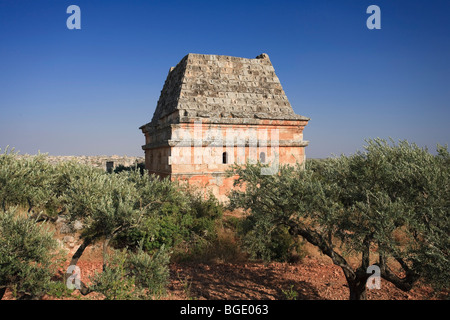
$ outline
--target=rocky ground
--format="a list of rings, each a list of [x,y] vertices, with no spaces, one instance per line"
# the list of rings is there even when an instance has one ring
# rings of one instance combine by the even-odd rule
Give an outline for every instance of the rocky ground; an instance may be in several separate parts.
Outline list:
[[[305,258],[302,262],[294,264],[282,263],[273,263],[266,265],[259,263],[249,263],[231,264],[227,263],[207,264],[187,264],[171,266],[171,281],[168,298],[177,299],[191,298],[196,299],[227,299],[274,300],[287,299],[310,300],[348,300],[349,291],[343,274],[340,268],[330,264],[326,264],[311,258]],[[432,299],[432,289],[424,287],[419,287],[407,293],[403,292],[387,282],[382,282],[380,290],[368,290],[368,300],[415,300]]]
[[[170,282],[166,295],[160,299],[185,300],[189,299],[200,300],[210,300],[214,299],[225,300],[281,300],[285,299],[308,300],[348,300],[349,291],[343,274],[340,268],[329,263],[325,263],[319,259],[311,257],[306,257],[300,262],[294,264],[286,263],[273,263],[267,264],[254,262],[230,263],[171,263],[170,268]],[[382,280],[381,289],[368,290],[368,300],[422,300],[437,299],[430,287],[419,286],[408,292],[403,292],[387,282]],[[78,264],[82,272],[82,280],[88,279],[96,271],[101,271],[102,262],[99,258],[83,257]],[[77,292],[73,292],[72,299],[104,299],[100,294],[92,293],[83,297]],[[12,299],[11,294],[7,293],[5,299]],[[54,299],[54,297],[43,297],[47,299]]]
[[[200,300],[286,300],[290,299],[303,300],[348,300],[349,290],[341,268],[334,265],[329,258],[319,253],[315,247],[308,245],[305,247],[306,257],[294,263],[275,263],[251,262],[246,258],[232,263],[220,261],[199,263],[195,262],[171,263],[170,268],[170,281],[166,295],[160,298],[166,300],[185,300],[189,299]],[[444,298],[434,294],[433,290],[427,286],[418,285],[409,292],[404,292],[382,279],[380,289],[367,290],[368,300],[427,300]],[[88,247],[77,264],[80,268],[82,281],[88,283],[90,278],[96,271],[100,272],[102,268],[102,244],[98,243]],[[73,232],[77,230],[79,225],[67,226],[62,221],[58,229],[63,232],[57,234],[61,245],[67,252],[67,268],[71,257],[81,243],[78,237],[73,233],[66,233],[66,228]],[[78,291],[74,291],[71,296],[63,299],[103,299],[102,294],[92,293],[82,297]],[[7,291],[3,299],[12,299],[11,292]],[[57,298],[44,295],[44,299],[55,299]]]

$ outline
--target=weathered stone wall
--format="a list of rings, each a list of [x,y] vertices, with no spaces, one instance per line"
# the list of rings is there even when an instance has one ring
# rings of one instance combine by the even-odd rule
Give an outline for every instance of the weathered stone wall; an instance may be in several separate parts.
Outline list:
[[[116,155],[108,156],[104,155],[98,156],[50,156],[50,155],[46,157],[50,163],[55,164],[59,162],[66,161],[75,161],[78,163],[88,165],[93,167],[100,168],[106,170],[106,166],[107,162],[112,162],[112,167],[115,168],[120,165],[129,166],[146,161],[143,157],[122,156]],[[22,157],[31,156],[29,155],[22,155]]]
[[[229,130],[240,132],[254,130],[258,132],[276,130],[278,135],[277,148],[278,164],[293,164],[304,162],[305,156],[305,148],[309,142],[303,140],[303,130],[310,118],[295,114],[276,74],[268,55],[262,54],[254,59],[215,55],[188,54],[176,66],[170,69],[159,99],[151,122],[140,127],[145,136],[145,143],[142,147],[145,152],[145,163],[149,172],[185,181],[190,184],[211,190],[220,200],[227,201],[226,193],[232,188],[234,178],[225,177],[226,172],[241,153],[247,159],[253,157],[255,161],[261,159],[261,151],[270,163],[274,152],[268,143],[261,145],[261,140],[256,147],[247,140],[236,143],[231,149],[225,150],[226,143],[211,149],[208,132],[217,131],[223,141],[227,139],[226,135]],[[198,161],[194,156],[199,149],[213,153],[218,160]],[[231,159],[226,163],[219,162],[225,151]],[[195,129],[200,123],[202,136],[196,137]],[[194,138],[188,141],[182,136],[188,136]],[[189,155],[179,162],[184,153]]]
[[[282,120],[259,120],[259,124],[248,125],[222,124],[212,124],[206,121],[200,126],[193,123],[184,123],[177,125],[173,125],[175,131],[180,129],[186,132],[190,132],[189,136],[203,139],[188,142],[175,139],[179,136],[175,133],[167,143],[172,146],[170,156],[164,159],[171,168],[172,179],[186,180],[190,184],[209,190],[221,201],[227,201],[227,194],[232,188],[235,177],[226,177],[226,171],[235,163],[244,164],[248,161],[254,163],[258,161],[277,166],[281,164],[297,165],[303,163],[305,156],[305,146],[309,143],[303,140],[303,131],[306,121]],[[154,152],[159,152],[158,147]],[[214,144],[221,141],[218,145]]]

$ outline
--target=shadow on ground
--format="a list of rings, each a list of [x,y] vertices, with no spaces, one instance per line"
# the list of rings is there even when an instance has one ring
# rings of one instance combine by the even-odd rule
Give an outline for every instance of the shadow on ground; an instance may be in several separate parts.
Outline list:
[[[171,278],[173,279],[170,290],[184,292],[185,298],[204,299],[212,300],[216,299],[223,300],[272,300],[274,299],[279,300],[288,299],[294,297],[301,300],[311,300],[322,299],[316,290],[308,283],[304,281],[294,281],[283,278],[283,274],[273,268],[267,267],[261,264],[189,264],[174,265],[171,269]]]

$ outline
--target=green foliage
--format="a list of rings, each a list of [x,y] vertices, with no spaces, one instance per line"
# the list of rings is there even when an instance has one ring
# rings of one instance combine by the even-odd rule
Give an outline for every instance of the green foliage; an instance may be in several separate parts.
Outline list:
[[[108,257],[107,267],[100,273],[96,273],[93,279],[93,290],[104,294],[107,300],[149,299],[161,295],[164,291],[168,281],[169,275],[169,271],[168,266],[170,257],[168,251],[163,247],[152,256],[146,253],[140,248],[135,252],[125,250],[116,251]]]
[[[159,294],[162,290],[168,275],[167,267],[169,256],[165,248],[177,246],[182,243],[192,245],[199,239],[207,241],[215,236],[216,220],[221,216],[222,210],[213,196],[205,199],[199,195],[184,189],[177,184],[169,180],[143,174],[142,165],[131,168],[121,168],[110,174],[102,170],[72,162],[64,162],[53,165],[48,162],[46,155],[22,157],[7,149],[0,156],[0,206],[5,209],[19,205],[31,211],[38,209],[54,215],[64,212],[71,221],[80,220],[83,224],[81,236],[86,245],[72,257],[75,264],[86,246],[104,238],[104,258],[110,242],[128,249],[105,264],[104,272],[99,277],[95,287],[105,293],[108,298],[129,298],[141,296],[143,290],[148,294]],[[45,252],[44,248],[50,248],[50,244],[42,244],[35,248],[27,247],[24,254],[33,256],[27,257],[17,256],[25,250],[18,245],[9,248],[7,253],[2,245],[2,283],[0,287],[11,286],[19,295],[21,291],[31,295],[50,290],[58,295],[66,294],[48,281],[51,266],[47,260],[50,256]],[[37,235],[51,239],[51,235],[43,233],[34,220],[29,220],[29,238]],[[9,232],[6,225],[15,221],[8,218],[0,236],[2,241],[11,242],[5,235]],[[17,259],[35,259],[36,263],[15,264]],[[153,256],[148,256],[147,252],[155,252]],[[17,233],[24,237],[27,232]],[[16,222],[13,228],[19,228]],[[122,260],[125,255],[127,261]]]
[[[177,262],[195,262],[199,263],[224,262],[241,262],[247,257],[244,257],[236,240],[236,235],[230,232],[228,233],[220,231],[214,239],[207,239],[198,237],[189,243],[178,246],[174,249],[173,260]]]
[[[291,216],[295,211],[293,202],[291,203],[295,198],[294,194],[297,188],[293,183],[304,180],[300,177],[296,176],[295,168],[288,166],[280,166],[280,171],[278,175],[261,175],[261,164],[253,165],[247,164],[245,168],[238,166],[233,168],[239,176],[236,184],[246,183],[246,191],[234,190],[230,196],[230,209],[243,208],[247,210],[251,210],[251,214],[246,217],[242,222],[239,228],[240,233],[243,238],[243,244],[250,254],[252,258],[262,259],[268,261],[274,260],[283,261],[288,260],[292,251],[299,243],[298,239],[289,234],[288,222]],[[298,173],[302,175],[306,172],[299,168]]]
[[[145,163],[139,162],[141,163],[136,163],[135,165],[127,166],[125,166],[121,164],[116,167],[113,172],[115,173],[119,173],[123,171],[133,171],[138,170],[142,176],[145,172]]]
[[[151,251],[159,248],[163,245],[167,247],[175,247],[185,243],[190,243],[191,246],[195,246],[195,242],[205,238],[208,242],[214,239],[216,235],[216,222],[222,215],[222,207],[212,195],[205,199],[203,195],[200,195],[191,191],[183,190],[178,187],[172,182],[165,180],[161,181],[157,179],[153,180],[147,180],[149,185],[139,187],[143,199],[147,199],[152,205],[147,208],[147,213],[139,225],[131,229],[118,240],[122,246],[126,246],[135,247],[141,240],[143,243],[143,248],[147,251]],[[147,192],[152,188],[153,192]],[[151,196],[151,200],[147,197]]]
[[[26,214],[18,214],[15,209],[5,211],[0,211],[0,288],[10,288],[17,298],[30,298],[41,297],[51,289],[51,278],[54,274],[61,261],[59,253],[57,250],[57,243],[54,239],[49,227],[46,223],[38,224]]]
[[[18,158],[17,153],[7,148],[0,156],[0,207],[5,210],[11,207],[20,206],[27,208],[29,212],[34,209],[44,209],[49,202],[53,195],[51,186],[53,182],[54,174],[52,166],[46,161],[46,155],[40,154],[35,156]]]
[[[363,290],[367,267],[374,260],[369,257],[376,251],[375,257],[381,269],[382,277],[404,290],[409,290],[414,282],[420,277],[438,287],[449,288],[450,276],[448,259],[449,237],[450,177],[449,154],[446,148],[438,146],[438,155],[432,155],[428,151],[406,141],[402,141],[397,144],[379,139],[366,141],[365,151],[349,156],[342,156],[321,161],[308,161],[305,168],[281,166],[277,175],[260,175],[261,165],[249,165],[233,168],[239,178],[236,184],[246,184],[246,191],[234,190],[230,198],[231,208],[242,208],[252,211],[246,222],[244,243],[252,254],[271,260],[276,257],[272,249],[279,241],[277,237],[285,227],[292,236],[300,235],[316,246],[344,270],[348,281],[352,282],[351,289]],[[362,257],[361,265],[355,272],[337,251],[338,246],[347,253]],[[391,271],[388,263],[392,259],[402,267],[405,277],[401,279]]]
[[[339,219],[344,222],[348,233],[340,235],[349,249],[361,253],[364,249],[364,242],[371,241],[377,246],[379,254],[385,257],[392,257],[405,263],[405,268],[417,273],[437,287],[448,287],[450,283],[450,273],[448,257],[450,226],[449,220],[450,196],[450,172],[448,149],[438,146],[438,156],[430,154],[427,150],[404,141],[397,144],[378,139],[369,141],[364,151],[350,157],[343,157],[330,163],[324,175],[331,182],[341,186],[339,198],[345,217]],[[401,234],[403,244],[398,241],[398,237],[394,237],[394,233]],[[332,167],[338,163],[339,171]],[[343,227],[342,223],[337,227]]]
[[[190,211],[194,218],[193,228],[193,232],[197,234],[206,237],[213,238],[215,235],[215,222],[223,216],[223,208],[218,202],[216,198],[211,194],[205,199],[202,194],[191,194],[190,205]]]
[[[203,195],[185,190],[170,180],[142,174],[142,166],[130,167],[118,169],[117,173],[109,174],[102,170],[72,162],[62,162],[55,165],[49,164],[45,155],[20,158],[16,153],[7,149],[0,156],[0,203],[5,208],[18,205],[45,210],[54,214],[65,210],[71,220],[80,220],[84,223],[83,237],[90,237],[94,240],[109,236],[116,237],[122,241],[124,245],[135,247],[143,238],[145,250],[153,250],[165,245],[171,247],[183,242],[192,240],[193,235],[205,237],[213,237],[215,233],[215,220],[221,216],[223,210],[212,195],[204,199]]]
[[[71,297],[72,291],[67,286],[67,284],[61,281],[54,281],[50,283],[49,288],[47,293],[49,296],[54,297],[60,299],[66,297]]]
[[[94,275],[93,280],[92,290],[103,294],[106,300],[132,300],[140,298],[143,296],[143,291],[135,286],[135,277],[130,275],[126,264],[128,255],[126,251],[124,250],[107,257],[107,267],[102,272],[98,272]]]
[[[170,259],[170,254],[163,244],[152,256],[151,256],[140,247],[136,252],[130,254],[127,263],[128,263],[131,275],[135,277],[136,285],[142,288],[146,289],[147,295],[159,295],[164,293],[169,277],[169,269],[168,267]]]
[[[114,235],[138,224],[140,219],[144,213],[139,207],[139,203],[138,192],[133,184],[129,183],[125,176],[121,175],[111,175],[99,170],[98,172],[93,170],[87,174],[81,174],[69,184],[64,192],[64,197],[69,216],[73,220],[77,219],[82,221],[84,225],[83,236],[95,239],[103,237],[110,237]]]
[[[298,291],[297,293],[294,289],[294,285],[292,285],[288,288],[290,289],[284,290],[282,288],[282,291],[284,295],[287,300],[296,300],[298,296]]]
[[[52,191],[54,196],[53,199],[55,206],[63,210],[67,210],[67,208],[70,204],[70,197],[69,200],[66,196],[66,193],[77,180],[82,179],[87,179],[87,177],[97,175],[103,173],[103,170],[85,165],[77,163],[76,161],[64,161],[54,165],[54,176],[53,183],[51,186]]]
[[[251,258],[256,259],[262,259],[266,261],[288,261],[298,241],[298,240],[290,235],[287,227],[281,225],[274,228],[272,224],[265,224],[270,221],[260,221],[256,222],[257,217],[253,215],[247,218],[242,222],[239,235],[243,236],[243,245],[247,248]],[[255,223],[257,223],[259,227],[255,228]]]

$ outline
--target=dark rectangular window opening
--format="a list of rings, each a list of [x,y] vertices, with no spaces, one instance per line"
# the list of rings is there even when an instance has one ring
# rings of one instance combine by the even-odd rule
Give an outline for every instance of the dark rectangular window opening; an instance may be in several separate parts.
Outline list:
[[[222,160],[223,164],[227,164],[228,162],[227,152],[224,152],[222,156]]]
[[[106,164],[106,171],[110,173],[113,171],[114,167],[114,161],[107,161]]]

